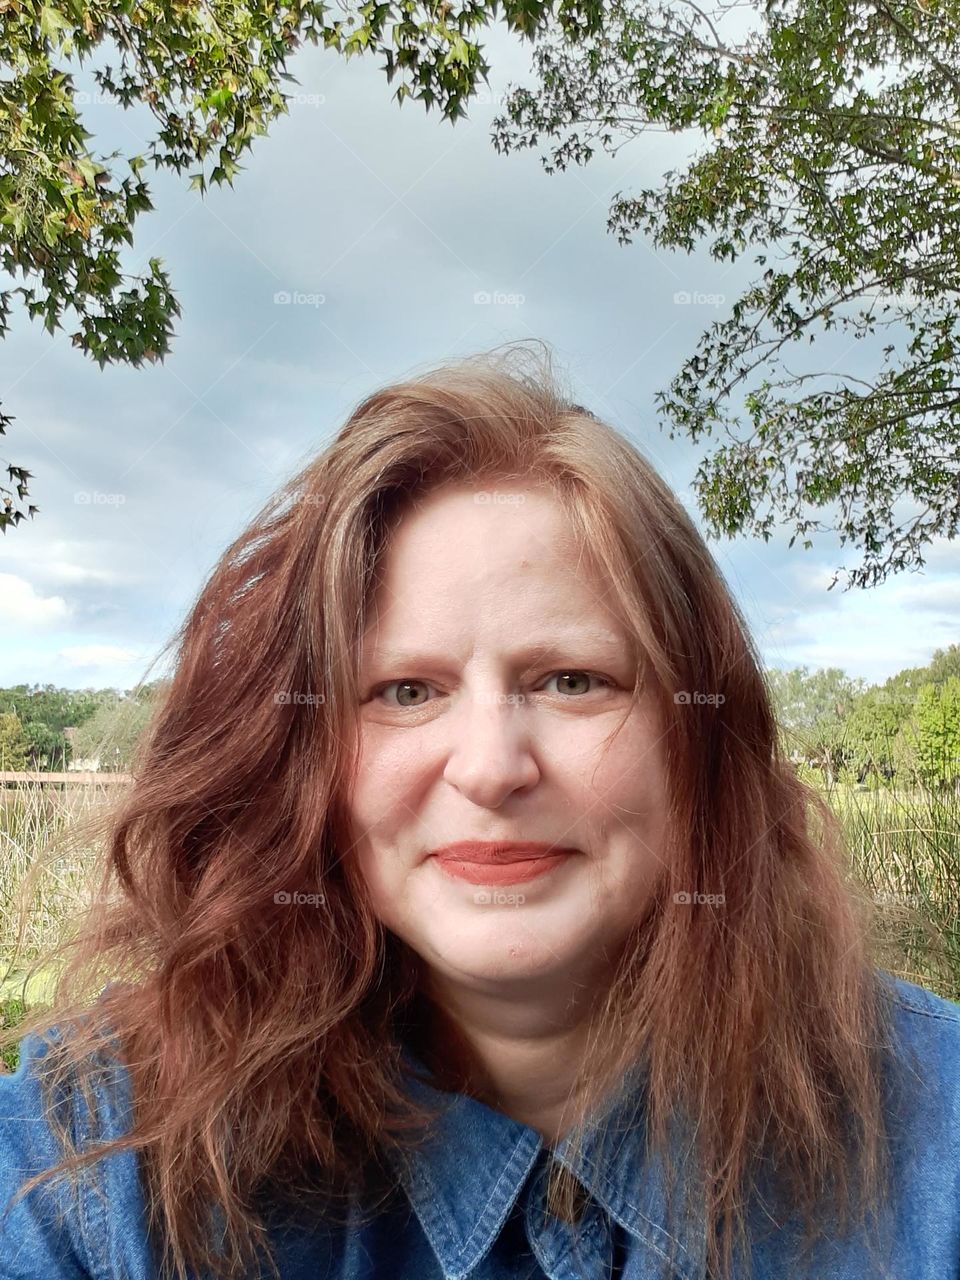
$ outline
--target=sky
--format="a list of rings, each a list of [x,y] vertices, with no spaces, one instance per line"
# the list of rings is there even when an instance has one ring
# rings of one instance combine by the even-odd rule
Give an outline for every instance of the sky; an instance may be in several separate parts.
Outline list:
[[[52,337],[15,306],[10,335],[0,346],[0,406],[15,419],[0,444],[0,458],[31,470],[30,499],[41,512],[0,538],[0,593],[6,623],[0,643],[0,682],[125,689],[170,671],[155,661],[187,614],[216,560],[276,489],[330,441],[356,404],[376,387],[518,338],[545,342],[576,397],[627,436],[673,487],[705,534],[690,487],[705,446],[669,436],[655,403],[710,323],[724,317],[756,269],[750,260],[717,264],[703,248],[693,255],[655,250],[640,233],[624,247],[606,229],[610,199],[656,184],[694,152],[691,140],[666,133],[648,133],[565,173],[546,174],[536,148],[501,156],[491,142],[491,125],[507,86],[535,83],[528,49],[500,27],[483,38],[492,69],[490,85],[455,126],[410,100],[399,107],[376,59],[305,47],[291,59],[290,111],[246,152],[234,185],[190,192],[188,174],[145,171],[155,208],[139,218],[123,267],[139,272],[151,256],[163,257],[182,308],[171,353],[161,365],[99,367],[70,344],[69,325]],[[928,661],[935,649],[960,641],[960,543],[940,540],[925,550],[925,567],[866,590],[827,588],[838,566],[858,564],[858,550],[820,533],[807,551],[786,530],[766,543],[745,537],[707,541],[768,667],[838,667],[871,683]],[[97,153],[145,151],[152,116],[99,100],[88,72],[78,72],[75,85],[91,99],[82,110]],[[865,354],[842,343],[830,353],[854,373]],[[710,301],[677,302],[676,293],[706,296]]]

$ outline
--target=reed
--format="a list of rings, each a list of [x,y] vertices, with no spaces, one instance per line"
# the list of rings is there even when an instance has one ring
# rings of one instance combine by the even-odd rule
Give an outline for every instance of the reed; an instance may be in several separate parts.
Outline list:
[[[839,782],[821,789],[844,828],[853,876],[875,903],[876,941],[882,964],[891,972],[960,1003],[960,797],[957,793],[885,788],[866,791]],[[26,1009],[45,1003],[53,976],[38,963],[51,944],[65,936],[90,904],[89,874],[97,852],[97,834],[118,791],[96,783],[63,789],[29,781],[0,789],[0,1026],[16,1025]],[[15,1067],[15,1050],[4,1058],[8,1067]]]

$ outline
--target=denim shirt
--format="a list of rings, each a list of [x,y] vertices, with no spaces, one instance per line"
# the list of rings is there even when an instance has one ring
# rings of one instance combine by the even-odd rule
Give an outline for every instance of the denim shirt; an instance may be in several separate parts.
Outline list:
[[[645,1156],[641,1088],[626,1085],[591,1127],[577,1156],[565,1138],[550,1151],[538,1132],[462,1094],[440,1093],[408,1072],[411,1092],[445,1104],[428,1147],[395,1161],[403,1190],[381,1214],[335,1227],[309,1218],[276,1220],[268,1235],[282,1280],[610,1280],[705,1280],[706,1239],[701,1218],[675,1225],[675,1262],[668,1271],[663,1169]],[[884,975],[894,989],[896,1028],[915,1057],[907,1107],[898,1112],[891,1149],[895,1172],[884,1273],[873,1265],[860,1237],[820,1240],[808,1264],[800,1270],[790,1253],[798,1236],[793,1221],[772,1228],[769,1215],[748,1211],[753,1280],[866,1280],[960,1280],[960,1007],[910,983]],[[137,1153],[124,1150],[91,1165],[77,1200],[64,1188],[43,1184],[18,1202],[0,1223],[1,1280],[156,1280],[147,1242]],[[0,1215],[22,1181],[59,1158],[43,1112],[34,1069],[45,1047],[39,1036],[22,1039],[17,1073],[0,1076]],[[545,1185],[551,1158],[568,1166],[588,1193],[575,1242],[570,1225],[545,1211]],[[95,1088],[103,1139],[121,1136],[131,1121],[127,1074],[118,1062]],[[79,1094],[63,1100],[75,1141],[88,1141],[91,1127]],[[614,1160],[599,1159],[600,1141],[613,1144]],[[676,1129],[678,1165],[683,1170],[686,1149]],[[743,1257],[735,1254],[735,1277],[743,1276]]]

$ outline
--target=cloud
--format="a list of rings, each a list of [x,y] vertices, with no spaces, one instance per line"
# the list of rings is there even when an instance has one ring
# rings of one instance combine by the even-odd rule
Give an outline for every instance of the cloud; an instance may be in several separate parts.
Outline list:
[[[59,649],[56,656],[58,662],[74,670],[97,671],[107,671],[112,672],[121,667],[139,668],[145,665],[147,658],[142,652],[116,645],[106,644],[70,645]]]
[[[634,442],[679,494],[703,532],[690,485],[707,447],[669,436],[654,402],[702,335],[756,274],[749,255],[736,264],[718,264],[701,244],[693,255],[653,248],[642,234],[623,247],[605,229],[610,199],[658,184],[662,173],[683,163],[693,144],[681,135],[652,134],[614,158],[598,151],[589,165],[547,176],[534,149],[499,156],[489,139],[496,95],[513,83],[530,84],[531,49],[497,26],[482,40],[493,70],[485,101],[468,104],[468,119],[452,126],[413,102],[399,108],[380,68],[306,47],[291,60],[300,99],[255,145],[234,188],[213,188],[202,202],[177,175],[161,171],[149,176],[155,208],[137,221],[135,245],[122,253],[124,270],[140,269],[152,253],[161,255],[182,303],[171,354],[155,367],[98,366],[38,327],[14,326],[2,344],[4,409],[16,416],[5,451],[33,473],[30,495],[40,514],[6,535],[4,680],[129,687],[138,680],[190,606],[212,565],[274,490],[326,444],[358,402],[386,382],[507,340],[540,338],[550,344],[576,398],[602,414]],[[960,546],[940,538],[925,552],[926,574],[907,575],[869,591],[826,590],[837,566],[855,555],[825,535],[809,553],[780,535],[769,541],[721,538],[708,542],[770,665],[831,665],[878,680],[960,638]],[[102,151],[140,152],[155,123],[147,108],[127,112],[93,101],[84,116]],[[274,302],[279,290],[314,295],[314,301]],[[846,372],[860,372],[860,352],[844,355]]]
[[[48,583],[121,585],[137,581],[136,575],[94,565],[83,565],[66,560],[47,560],[39,571]]]
[[[960,577],[952,580],[931,580],[914,583],[905,582],[896,592],[898,603],[905,609],[946,614],[954,613],[960,623]]]
[[[71,608],[61,596],[41,596],[28,581],[14,574],[2,573],[0,577],[0,596],[4,601],[4,612],[5,622],[19,627],[42,628],[66,621],[72,614]]]

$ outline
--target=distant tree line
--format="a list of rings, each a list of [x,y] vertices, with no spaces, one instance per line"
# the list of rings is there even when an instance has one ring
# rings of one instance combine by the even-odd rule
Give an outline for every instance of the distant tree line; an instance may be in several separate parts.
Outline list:
[[[838,667],[810,671],[806,666],[787,671],[771,669],[766,673],[778,714],[784,741],[793,759],[819,772],[827,783],[844,782],[873,787],[889,785],[960,789],[960,645],[951,645],[945,650],[936,650],[928,666],[905,669],[876,686],[850,677]]]
[[[149,718],[164,681],[156,681],[131,690],[58,688],[52,684],[0,688],[0,770],[64,771],[76,760],[95,759],[99,770],[124,771],[130,767],[137,741]]]
[[[829,783],[849,783],[872,787],[891,785],[960,789],[960,644],[937,650],[927,666],[904,669],[876,686],[849,676],[841,668],[769,670],[765,674],[778,716],[783,744],[792,759]],[[166,682],[158,681],[126,691],[19,685],[0,689],[0,770],[65,771],[74,760],[94,759],[99,770],[124,771],[130,768],[137,743]]]

